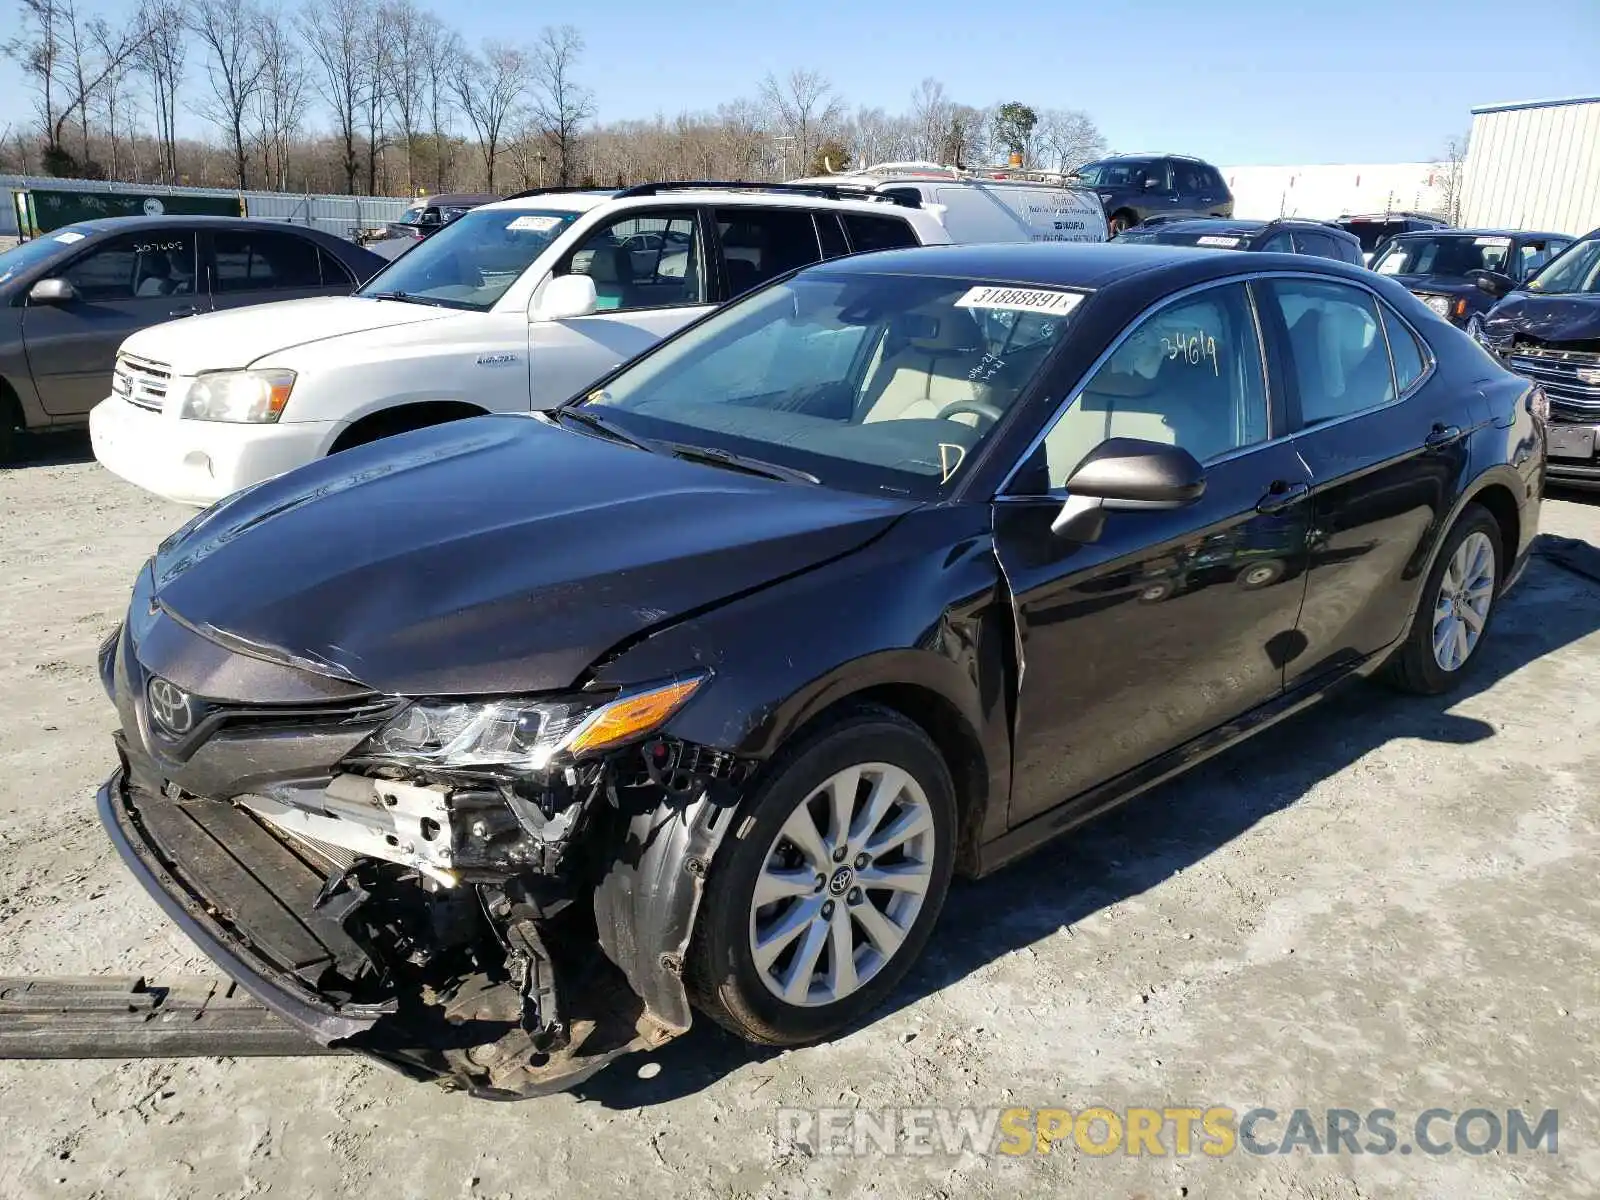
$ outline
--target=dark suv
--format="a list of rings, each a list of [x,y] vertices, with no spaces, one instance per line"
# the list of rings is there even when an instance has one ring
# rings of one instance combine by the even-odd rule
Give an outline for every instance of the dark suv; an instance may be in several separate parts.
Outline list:
[[[1113,240],[1117,242],[1141,242],[1223,249],[1305,254],[1362,265],[1361,246],[1354,236],[1321,223],[1304,220],[1284,219],[1270,221],[1209,218],[1157,218],[1117,235]]]
[[[1449,223],[1440,217],[1415,212],[1396,211],[1377,214],[1358,215],[1345,214],[1328,224],[1358,237],[1365,259],[1369,264],[1376,252],[1384,246],[1390,238],[1406,233],[1431,231],[1449,228]]]
[[[1168,155],[1119,155],[1087,164],[1076,173],[1079,180],[1097,192],[1105,208],[1111,237],[1156,216],[1233,216],[1233,196],[1216,167],[1190,156]]]

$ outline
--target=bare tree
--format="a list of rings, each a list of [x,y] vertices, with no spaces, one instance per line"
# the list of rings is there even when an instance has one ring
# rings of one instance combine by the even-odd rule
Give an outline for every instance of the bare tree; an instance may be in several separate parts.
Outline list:
[[[301,14],[301,31],[318,69],[314,85],[332,114],[343,149],[342,164],[347,194],[355,194],[360,161],[357,148],[357,126],[367,100],[368,73],[366,35],[374,17],[370,0],[309,0]]]
[[[177,95],[183,79],[187,53],[187,17],[185,0],[146,0],[139,14],[143,37],[134,61],[136,68],[148,78],[157,126],[158,160],[157,177],[170,184],[178,183],[176,127]]]
[[[453,107],[454,82],[465,57],[465,51],[458,34],[436,25],[432,36],[423,43],[426,101],[434,153],[434,186],[436,192],[444,192],[453,170],[453,142],[449,136],[447,126]]]
[[[290,21],[280,11],[270,10],[260,14],[254,32],[262,65],[261,83],[255,95],[253,140],[261,156],[263,176],[268,186],[283,190],[288,189],[291,142],[302,123],[307,106],[307,78],[303,59]]]
[[[484,163],[488,191],[494,191],[496,162],[508,120],[524,92],[530,69],[529,56],[525,51],[503,43],[486,42],[481,56],[464,55],[457,68],[453,82],[454,94],[476,135]]]
[[[102,18],[80,12],[75,0],[19,0],[21,32],[3,44],[4,54],[16,60],[37,94],[35,103],[44,136],[46,168],[60,173],[95,172],[89,157],[90,108],[109,76],[129,62],[142,44],[144,29],[137,17],[124,27],[114,28]],[[80,136],[80,154],[76,159],[62,144],[67,124],[76,117]]]
[[[414,0],[388,0],[380,10],[380,23],[389,30],[389,99],[406,151],[406,182],[408,195],[415,191],[418,144],[426,109],[430,57],[434,43],[441,33],[437,18],[419,8]]]
[[[924,160],[943,161],[938,157],[944,149],[955,107],[941,82],[931,77],[924,79],[912,93],[912,119],[914,127],[914,155]]]
[[[774,133],[788,141],[787,163],[803,166],[812,160],[820,142],[834,131],[843,114],[843,102],[834,94],[832,85],[818,72],[797,69],[781,79],[769,73],[762,85],[762,98],[768,108]]]
[[[261,14],[246,0],[193,0],[189,12],[190,27],[205,55],[205,72],[210,95],[200,103],[199,113],[226,133],[233,153],[237,186],[242,190],[247,186],[246,119],[261,86],[265,65],[257,29]]]
[[[1051,109],[1041,112],[1034,135],[1035,153],[1040,165],[1048,170],[1064,173],[1072,171],[1102,154],[1105,148],[1105,140],[1091,118],[1083,111]]]
[[[366,30],[363,42],[363,124],[366,137],[366,193],[372,196],[379,193],[378,166],[389,144],[386,119],[393,95],[392,68],[392,34],[380,7],[373,12],[373,19]]]
[[[137,104],[130,81],[137,65],[132,59],[119,64],[105,80],[95,111],[104,124],[109,145],[109,179],[123,179],[125,166],[131,167],[136,182],[138,173],[137,162],[125,163],[122,151],[122,139],[118,133],[125,134],[136,118]]]
[[[558,160],[557,183],[565,187],[571,183],[578,131],[595,113],[592,93],[575,81],[574,72],[585,43],[577,29],[569,25],[543,28],[533,51],[535,90],[532,109],[535,122],[554,151]]]
[[[1453,226],[1459,223],[1461,214],[1464,168],[1468,148],[1469,134],[1448,139],[1443,158],[1434,160],[1438,168],[1435,176],[1445,219]]]

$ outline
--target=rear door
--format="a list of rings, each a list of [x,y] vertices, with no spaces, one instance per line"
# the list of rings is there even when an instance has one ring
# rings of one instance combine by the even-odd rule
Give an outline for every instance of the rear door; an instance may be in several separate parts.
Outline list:
[[[80,417],[109,394],[117,349],[130,334],[149,326],[196,313],[209,305],[206,296],[197,293],[197,237],[193,228],[122,234],[99,243],[55,273],[74,287],[77,299],[63,304],[28,304],[23,315],[23,333],[29,365],[42,407],[53,417]]]
[[[280,232],[245,228],[234,230],[213,229],[207,234],[207,271],[214,308],[221,309],[329,294],[343,294],[351,290],[347,275],[342,272],[335,279],[324,282],[322,255],[314,242],[289,231]]]
[[[1357,284],[1324,277],[1276,277],[1264,284],[1263,320],[1281,344],[1293,445],[1311,471],[1313,531],[1301,632],[1304,640],[1286,669],[1289,686],[1347,666],[1389,645],[1404,632],[1418,584],[1417,573],[1469,470],[1469,437],[1478,418],[1469,398],[1423,386],[1433,369],[1427,349],[1405,321],[1371,291]]]
[[[528,378],[532,407],[543,410],[566,400],[613,367],[643,352],[671,333],[710,310],[714,293],[713,253],[707,223],[698,209],[686,207],[637,209],[601,224],[556,266],[555,275],[586,274],[595,282],[598,310],[592,315],[560,321],[531,321],[528,327]],[[814,247],[817,239],[808,214],[803,214]]]

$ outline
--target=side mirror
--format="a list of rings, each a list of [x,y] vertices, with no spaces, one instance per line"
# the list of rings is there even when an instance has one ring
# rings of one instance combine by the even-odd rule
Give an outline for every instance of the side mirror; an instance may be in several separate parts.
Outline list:
[[[535,312],[535,319],[547,321],[559,321],[593,314],[599,305],[595,283],[591,277],[580,273],[553,277],[545,286]]]
[[[38,281],[32,286],[28,294],[29,303],[46,304],[57,304],[70,303],[78,298],[75,288],[69,281],[61,278],[47,278]]]
[[[1516,283],[1508,276],[1498,272],[1480,269],[1468,273],[1480,290],[1497,299],[1516,289]]]
[[[1187,451],[1178,446],[1132,438],[1113,438],[1102,443],[1083,460],[1066,483],[1068,497],[1052,525],[1052,533],[1079,541],[1095,541],[1099,536],[1107,510],[1167,510],[1181,508],[1198,500],[1206,488],[1203,465]]]

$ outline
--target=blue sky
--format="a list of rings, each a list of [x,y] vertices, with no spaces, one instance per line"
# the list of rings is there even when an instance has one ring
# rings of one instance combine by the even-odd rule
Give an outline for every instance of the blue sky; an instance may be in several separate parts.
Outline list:
[[[707,108],[736,95],[754,93],[764,72],[804,67],[822,71],[850,103],[903,109],[920,78],[933,75],[957,100],[978,105],[1017,98],[1038,107],[1080,108],[1092,114],[1114,149],[1165,149],[1193,153],[1222,164],[1408,161],[1436,157],[1449,137],[1467,131],[1473,105],[1600,92],[1600,0],[1546,0],[1520,7],[1501,0],[1339,0],[1317,5],[1246,0],[1163,0],[988,4],[965,0],[725,0],[664,4],[659,0],[609,0],[550,9],[507,0],[479,0],[467,6],[426,0],[475,45],[485,38],[529,41],[543,23],[573,22],[589,41],[581,72],[607,120]],[[0,65],[0,126],[26,118],[27,109],[13,64]],[[84,0],[85,6],[113,15],[131,8],[129,0]],[[198,85],[197,51],[191,51],[190,88]],[[1519,30],[1518,12],[1537,17]]]

